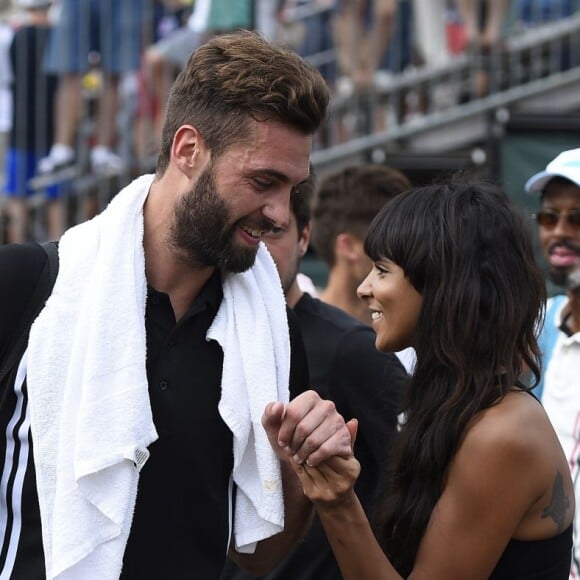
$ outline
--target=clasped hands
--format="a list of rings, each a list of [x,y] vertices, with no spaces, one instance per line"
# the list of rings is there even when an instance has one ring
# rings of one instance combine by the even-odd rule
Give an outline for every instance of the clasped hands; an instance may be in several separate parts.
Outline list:
[[[310,390],[301,394],[286,404],[278,402],[269,403],[266,407],[262,419],[262,423],[272,447],[280,460],[289,463],[300,479],[305,494],[313,503],[332,504],[339,501],[351,492],[360,472],[360,465],[352,453],[358,428],[358,422],[355,418],[345,423],[344,419],[337,411],[334,402],[322,399],[315,391]]]

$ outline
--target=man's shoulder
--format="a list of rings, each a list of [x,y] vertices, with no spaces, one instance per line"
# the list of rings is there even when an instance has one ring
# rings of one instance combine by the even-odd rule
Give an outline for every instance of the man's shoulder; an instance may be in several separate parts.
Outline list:
[[[379,352],[375,346],[375,334],[371,327],[363,323],[340,309],[305,294],[293,309],[300,323],[306,346],[311,357],[314,351],[319,356],[330,357],[336,369],[340,368],[351,367],[355,360],[358,373],[369,374],[376,374],[378,370],[381,375],[392,367],[406,374],[404,368],[395,354]]]
[[[556,295],[549,298],[546,303],[545,318],[540,337],[541,339],[550,334],[560,332],[561,314],[562,312],[568,304],[569,300],[567,296],[562,294],[563,295]]]
[[[546,310],[547,312],[554,308],[558,309],[566,304],[569,300],[567,295],[563,294],[559,294],[551,297],[547,299],[546,306]]]
[[[32,242],[20,244],[6,244],[0,245],[0,281],[0,285],[4,286],[3,282],[7,283],[13,288],[20,283],[25,283],[29,281],[35,282],[46,260],[46,253],[39,244]]]
[[[44,249],[38,243],[26,243],[22,244],[10,244],[0,245],[0,308],[15,308],[20,303],[25,304],[29,299],[38,283],[47,259],[47,255]]]
[[[25,244],[14,244],[0,245],[0,353],[5,348],[6,343],[10,341],[19,324],[20,318],[28,307],[37,286],[48,256],[40,245],[33,243]]]
[[[356,331],[368,332],[372,333],[372,329],[341,309],[320,300],[305,293],[294,307],[294,311],[301,323],[306,320],[313,321],[323,327],[336,333],[346,333]]]

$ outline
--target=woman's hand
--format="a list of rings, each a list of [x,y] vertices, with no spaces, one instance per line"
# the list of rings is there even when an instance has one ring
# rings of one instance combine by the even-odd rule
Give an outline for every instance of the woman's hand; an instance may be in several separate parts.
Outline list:
[[[270,403],[266,406],[262,419],[262,423],[272,447],[279,458],[285,462],[302,464],[306,462],[313,467],[335,456],[348,457],[352,455],[352,431],[348,427],[332,401],[323,399],[313,389],[302,393],[285,405],[279,402]]]
[[[293,467],[301,481],[305,495],[313,502],[318,510],[336,506],[351,498],[355,483],[360,473],[360,462],[352,455],[347,458],[336,456],[332,457],[315,467],[310,466],[306,463],[302,464],[293,463]],[[351,436],[351,448],[353,450],[359,423],[355,418],[346,423]]]

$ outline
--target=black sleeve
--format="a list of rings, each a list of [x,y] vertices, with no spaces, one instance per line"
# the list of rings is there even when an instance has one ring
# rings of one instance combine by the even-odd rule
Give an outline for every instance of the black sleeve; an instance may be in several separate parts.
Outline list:
[[[14,244],[0,245],[0,364],[4,359],[16,337],[15,333],[19,330],[22,318],[26,313],[37,284],[41,283],[40,276],[48,256],[40,245],[35,243],[27,243],[25,244]]]
[[[291,356],[290,377],[290,400],[310,388],[309,372],[305,348],[299,322],[295,314],[291,309],[287,307],[288,320],[290,337]]]
[[[385,470],[393,438],[397,429],[397,420],[403,391],[409,379],[408,374],[395,354],[378,352],[374,346],[374,334],[371,329],[359,327],[343,337],[334,359],[329,384],[331,396],[346,421],[356,417],[359,421],[359,428],[354,452],[361,463],[362,471],[356,488],[365,510],[371,500],[380,490],[375,489]]]

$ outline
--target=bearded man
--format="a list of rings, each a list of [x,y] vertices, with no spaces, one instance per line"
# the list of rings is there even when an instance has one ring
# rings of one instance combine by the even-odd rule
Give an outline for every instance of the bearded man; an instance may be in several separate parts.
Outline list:
[[[308,178],[312,137],[325,117],[330,93],[319,73],[294,53],[270,45],[254,33],[241,32],[214,38],[194,52],[174,84],[167,107],[156,174],[139,177],[116,196],[100,215],[67,231],[58,243],[59,269],[52,293],[30,330],[25,351],[0,385],[0,428],[8,436],[0,454],[3,470],[0,489],[0,576],[15,580],[68,579],[218,578],[227,553],[254,575],[271,570],[303,535],[313,513],[290,462],[316,464],[334,455],[351,456],[351,432],[333,405],[308,388],[308,372],[303,346],[287,311],[275,265],[261,240],[264,235],[289,219],[290,191]],[[0,248],[0,363],[4,362],[16,339],[47,258],[41,245],[27,244]]]
[[[563,288],[564,292],[549,299],[546,308],[546,318],[538,341],[542,352],[542,380],[536,391],[549,416],[567,456],[575,486],[576,501],[580,501],[580,370],[580,148],[561,152],[544,170],[532,176],[526,183],[528,193],[539,194],[541,207],[535,216],[539,229],[540,244],[548,265],[548,275],[555,284]],[[580,542],[577,535],[580,530],[580,514],[577,510],[575,522],[575,542],[570,579],[580,576]]]

